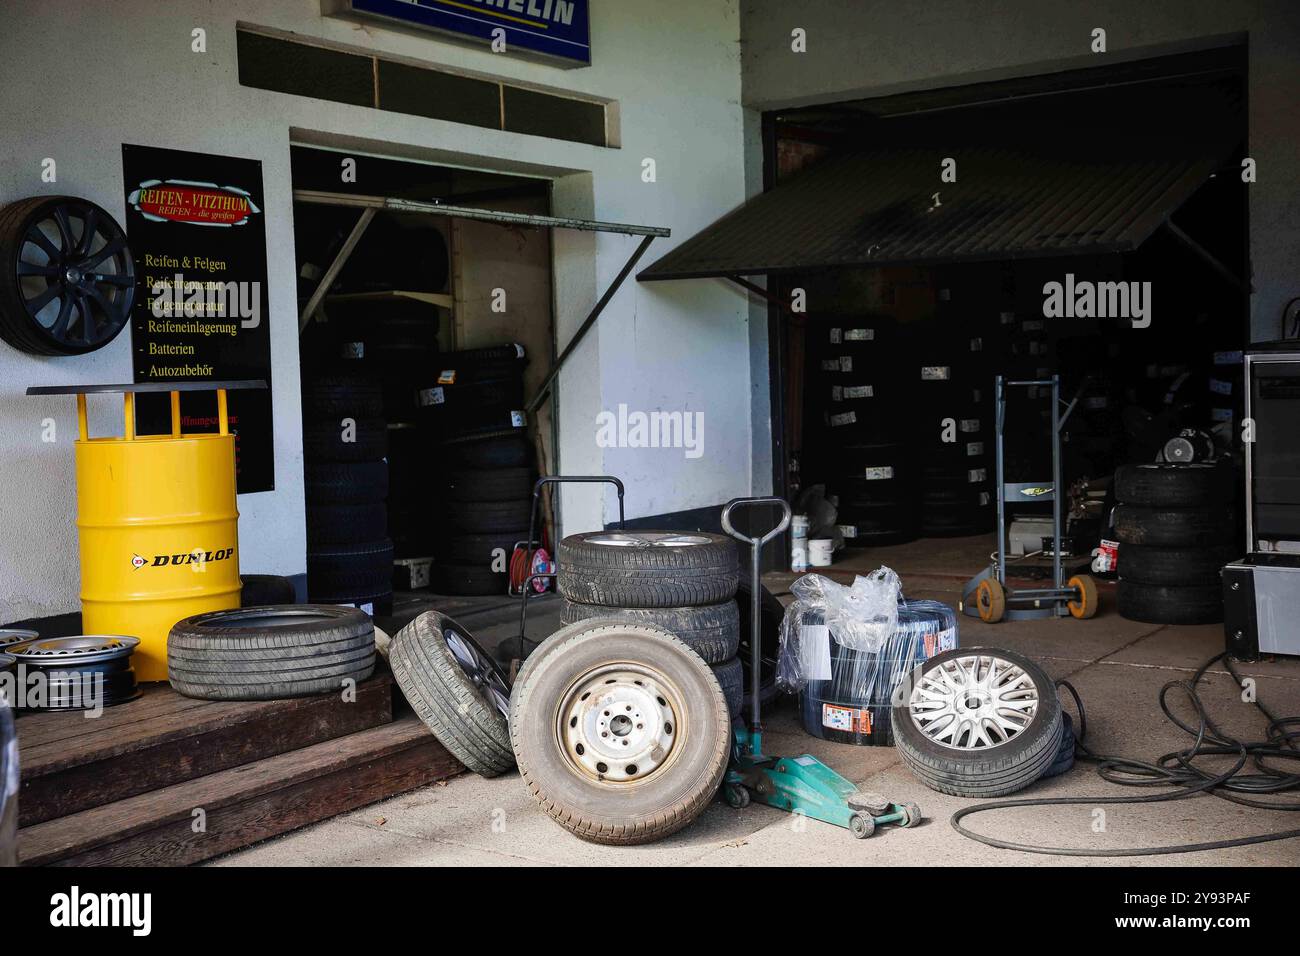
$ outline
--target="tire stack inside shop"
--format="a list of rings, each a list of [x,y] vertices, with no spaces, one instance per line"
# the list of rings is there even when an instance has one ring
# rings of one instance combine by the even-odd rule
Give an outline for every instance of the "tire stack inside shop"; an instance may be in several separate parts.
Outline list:
[[[1224,620],[1220,571],[1232,558],[1235,527],[1232,504],[1232,468],[1229,464],[1149,464],[1124,466],[1116,471],[1114,526],[1120,545],[1118,564],[1118,611],[1123,618],[1149,623],[1172,624],[1216,623]]]
[[[732,538],[700,532],[636,532],[606,531],[571,535],[560,541],[558,590],[564,599],[561,622],[567,625],[594,618],[615,618],[637,624],[657,625],[676,635],[709,665],[722,688],[732,720],[740,716],[743,699],[743,665],[737,654],[740,638],[740,616],[736,597],[740,573],[737,548]]]
[[[839,520],[849,546],[877,546],[914,540],[919,530],[911,460],[901,439],[899,409],[906,400],[905,385],[896,360],[890,358],[898,338],[896,323],[886,317],[833,317],[828,327],[819,326],[810,351],[808,400],[811,420],[821,424],[808,438],[807,447],[821,450],[821,460],[810,462],[813,471],[826,476],[827,490],[838,499]]]
[[[425,507],[437,517],[433,548],[432,587],[439,593],[458,595],[504,594],[507,589],[509,559],[516,544],[528,537],[535,471],[533,446],[527,435],[523,377],[526,360],[523,346],[513,344],[443,354],[438,370],[417,391],[420,425],[437,462],[424,473],[433,477],[424,492],[435,500]]]
[[[992,374],[986,374],[982,338],[970,336],[955,340],[930,321],[920,321],[909,326],[908,373],[913,379],[910,393],[915,450],[919,461],[920,532],[923,537],[952,537],[978,534],[991,530],[994,524],[991,401]]]
[[[391,612],[393,545],[387,534],[387,516],[384,501],[387,491],[387,433],[380,386],[357,375],[327,374],[303,383],[305,479],[306,489],[308,600],[314,603],[355,605],[378,615]]]

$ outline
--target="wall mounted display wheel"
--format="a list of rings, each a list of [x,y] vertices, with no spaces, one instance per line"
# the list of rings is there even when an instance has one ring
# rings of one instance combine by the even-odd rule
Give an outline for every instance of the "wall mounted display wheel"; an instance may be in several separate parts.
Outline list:
[[[67,195],[22,199],[0,208],[0,338],[21,351],[44,355],[75,355],[94,351],[110,343],[128,323],[135,294],[135,266],[122,229],[104,209],[86,200]]]

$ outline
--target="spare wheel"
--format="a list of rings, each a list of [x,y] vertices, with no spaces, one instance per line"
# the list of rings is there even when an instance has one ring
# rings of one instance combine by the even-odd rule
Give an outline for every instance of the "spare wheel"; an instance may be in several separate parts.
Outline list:
[[[702,812],[719,789],[730,750],[730,726],[726,699],[714,673],[695,652],[669,632],[656,626],[595,619],[570,625],[554,633],[529,657],[515,682],[510,711],[511,737],[520,771],[534,797],[554,820],[583,839],[603,844],[638,844],[660,839],[686,826]]]
[[[1061,739],[1061,711],[1053,683],[1038,665],[1021,655],[1001,649],[975,647],[948,651],[923,662],[899,685],[891,714],[896,747],[907,766],[921,782],[940,792],[973,797],[989,797],[1012,793],[1037,780],[1055,759]]]

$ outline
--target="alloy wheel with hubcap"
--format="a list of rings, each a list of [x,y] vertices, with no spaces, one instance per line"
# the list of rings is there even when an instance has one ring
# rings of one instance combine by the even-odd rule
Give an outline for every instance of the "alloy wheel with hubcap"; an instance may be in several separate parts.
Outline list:
[[[1054,759],[1061,737],[1062,714],[1052,682],[1036,663],[1014,652],[995,648],[977,647],[947,651],[919,664],[901,684],[894,699],[891,716],[897,751],[914,775],[932,789],[961,796],[986,797],[1010,794],[1037,780]]]

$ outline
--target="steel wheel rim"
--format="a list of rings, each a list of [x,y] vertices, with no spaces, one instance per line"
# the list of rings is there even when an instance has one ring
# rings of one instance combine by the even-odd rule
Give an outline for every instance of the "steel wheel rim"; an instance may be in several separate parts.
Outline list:
[[[137,637],[120,635],[73,635],[65,637],[38,639],[27,643],[12,645],[5,651],[22,662],[46,666],[54,664],[65,664],[72,667],[128,657],[140,643]]]
[[[585,779],[604,786],[623,787],[638,784],[662,772],[681,753],[686,713],[680,692],[661,671],[641,663],[622,662],[603,665],[581,675],[564,696],[557,714],[556,740],[570,770]]]
[[[14,265],[17,293],[30,320],[45,337],[60,346],[88,351],[110,342],[129,321],[135,288],[134,264],[123,231],[107,213],[90,203],[70,200],[49,207],[27,225],[17,249]]]
[[[498,712],[508,719],[509,713],[510,689],[504,673],[494,660],[485,654],[473,639],[448,626],[443,631],[444,640],[457,663],[482,694],[486,695]]]
[[[608,532],[587,537],[586,542],[590,544],[619,547],[684,547],[705,545],[712,542],[707,536],[667,532],[646,532],[640,533]]]
[[[1031,723],[1038,710],[1042,693],[1033,678],[1018,664],[995,655],[973,653],[950,658],[923,672],[912,689],[908,703],[909,714],[914,725],[927,739],[943,747],[959,751],[987,750],[1003,745],[1019,736]]]

